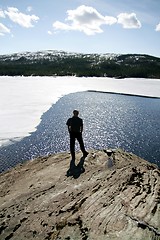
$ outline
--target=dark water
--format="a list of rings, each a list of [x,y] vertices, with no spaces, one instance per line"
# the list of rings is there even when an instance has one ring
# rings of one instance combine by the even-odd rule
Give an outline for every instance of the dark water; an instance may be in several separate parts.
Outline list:
[[[67,119],[72,116],[73,109],[79,109],[80,115],[84,121],[84,131],[83,135],[86,148],[89,149],[93,148],[97,149],[112,148],[120,147],[127,151],[132,152],[143,158],[160,166],[160,126],[159,122],[160,116],[160,99],[156,99],[140,97],[101,93],[89,92],[81,92],[67,95],[62,98],[55,104],[42,116],[42,120],[36,131],[29,136],[18,142],[9,146],[0,148],[0,171],[3,171],[10,167],[14,166],[18,163],[41,155],[45,155],[58,152],[69,151],[69,138],[66,125]],[[76,145],[77,150],[80,148]]]

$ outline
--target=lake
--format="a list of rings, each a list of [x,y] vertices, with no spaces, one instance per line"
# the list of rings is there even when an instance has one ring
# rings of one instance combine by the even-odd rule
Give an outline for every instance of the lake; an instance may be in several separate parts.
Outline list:
[[[86,148],[89,149],[122,148],[128,152],[132,152],[145,159],[160,166],[160,126],[159,122],[160,116],[160,99],[154,98],[141,97],[95,92],[85,92],[71,93],[61,98],[46,112],[42,116],[41,122],[38,126],[36,131],[29,136],[22,139],[22,140],[11,145],[0,148],[0,172],[14,166],[18,163],[22,163],[26,160],[41,156],[59,152],[69,151],[69,138],[66,123],[67,119],[72,116],[73,109],[78,109],[80,113],[79,117],[83,118],[84,124],[84,131],[83,136]],[[76,150],[80,150],[78,144],[76,144]]]

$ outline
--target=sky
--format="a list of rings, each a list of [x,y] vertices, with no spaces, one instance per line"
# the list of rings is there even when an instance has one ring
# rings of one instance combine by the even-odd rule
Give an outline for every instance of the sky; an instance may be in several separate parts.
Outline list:
[[[61,50],[70,52],[85,53],[96,53],[135,54],[145,54],[160,57],[160,0],[44,0],[0,0],[0,54],[6,54],[29,51],[54,50]]]

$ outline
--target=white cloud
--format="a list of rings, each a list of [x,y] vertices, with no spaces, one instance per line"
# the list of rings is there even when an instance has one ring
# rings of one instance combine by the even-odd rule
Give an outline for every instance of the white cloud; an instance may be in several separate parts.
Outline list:
[[[160,31],[160,22],[156,27],[155,31],[156,29],[156,31]]]
[[[37,22],[39,19],[39,17],[35,15],[29,15],[19,12],[19,10],[18,9],[13,7],[9,7],[8,10],[9,11],[5,11],[5,15],[7,15],[10,19],[12,21],[18,24],[23,27],[28,28],[33,27],[33,22]]]
[[[0,17],[5,18],[5,16],[4,12],[0,9]]]
[[[50,31],[46,32],[50,35],[52,35],[52,32]]]
[[[31,12],[33,10],[32,6],[28,6],[27,9],[28,12]]]
[[[4,36],[6,33],[10,33],[10,29],[6,27],[6,26],[1,23],[0,24],[0,36]]]
[[[126,13],[122,13],[117,16],[118,19],[118,23],[123,25],[123,28],[128,28],[126,29],[135,28],[141,28],[141,24],[139,20],[137,18],[135,13],[129,13],[131,14]]]
[[[53,23],[53,27],[58,30],[76,30],[74,26],[70,25],[68,25],[64,23],[57,21]]]
[[[94,34],[103,32],[102,28],[101,30],[101,25],[111,25],[116,23],[117,21],[117,19],[113,17],[109,16],[104,16],[100,14],[97,10],[92,7],[91,7],[83,5],[81,6],[74,10],[69,10],[67,11],[68,17],[64,20],[72,22],[70,24],[57,21],[53,23],[53,28],[56,30],[72,30],[84,32],[87,35],[94,35]]]

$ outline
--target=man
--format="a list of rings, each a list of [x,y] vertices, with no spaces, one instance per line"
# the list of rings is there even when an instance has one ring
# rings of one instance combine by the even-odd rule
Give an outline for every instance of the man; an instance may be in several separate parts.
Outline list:
[[[84,158],[87,157],[88,153],[85,149],[82,136],[83,128],[83,120],[77,116],[79,115],[79,110],[74,110],[73,113],[73,117],[68,119],[66,125],[68,126],[68,130],[70,135],[70,150],[72,158],[72,160],[75,160],[75,140],[77,139],[78,143],[79,141],[80,148],[83,153],[83,156]]]

